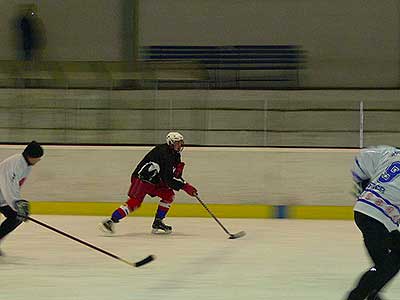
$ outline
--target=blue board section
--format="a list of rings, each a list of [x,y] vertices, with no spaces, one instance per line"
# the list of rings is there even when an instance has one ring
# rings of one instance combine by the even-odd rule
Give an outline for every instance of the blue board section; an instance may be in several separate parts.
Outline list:
[[[288,216],[287,210],[288,212],[288,210],[286,205],[276,205],[278,206],[274,206],[275,218],[287,218]]]

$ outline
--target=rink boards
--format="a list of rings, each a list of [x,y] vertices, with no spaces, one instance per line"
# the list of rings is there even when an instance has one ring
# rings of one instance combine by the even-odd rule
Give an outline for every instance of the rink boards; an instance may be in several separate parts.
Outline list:
[[[185,163],[184,178],[198,189],[200,197],[217,216],[235,218],[288,218],[311,219],[351,219],[354,202],[350,169],[358,149],[274,148],[208,147],[191,147],[187,146],[181,156]],[[32,211],[36,214],[81,215],[109,215],[122,203],[127,200],[131,173],[137,164],[152,147],[141,146],[59,146],[44,145],[45,156],[33,169],[22,189],[22,197],[32,202]],[[188,196],[184,191],[177,191],[169,215],[187,217],[205,217],[209,215],[195,198]],[[159,198],[146,197],[141,207],[132,215],[153,217]],[[22,151],[24,145],[0,145],[0,160]]]
[[[226,218],[279,218],[306,219],[325,219],[348,220],[352,219],[353,215],[353,211],[352,207],[344,206],[297,206],[275,205],[252,205],[218,204],[209,204],[208,207],[217,217]],[[32,202],[32,214],[57,215],[77,215],[106,216],[110,215],[120,204],[112,202],[97,202]],[[211,216],[203,209],[200,204],[187,204],[177,203],[172,205],[168,215],[171,217],[207,217]],[[130,216],[146,216],[153,217],[157,207],[157,203],[143,203],[141,207]]]

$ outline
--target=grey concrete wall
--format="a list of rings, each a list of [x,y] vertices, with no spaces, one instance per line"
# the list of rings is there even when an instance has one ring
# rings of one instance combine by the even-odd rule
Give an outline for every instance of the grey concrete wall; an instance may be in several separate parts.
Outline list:
[[[185,135],[189,144],[215,146],[280,146],[309,147],[358,147],[360,143],[360,101],[364,103],[365,114],[364,135],[365,145],[382,144],[400,145],[400,122],[398,115],[400,108],[400,90],[296,91],[218,91],[196,90],[170,91],[106,91],[84,90],[13,90],[1,89],[0,94],[0,142],[5,143],[27,142],[33,137],[44,143],[84,144],[112,144],[151,145],[159,143],[169,130],[179,130]]]
[[[203,200],[210,203],[310,205],[353,205],[353,200],[350,194],[352,186],[350,168],[357,150],[301,149],[249,148],[203,148],[187,147],[181,156],[186,163],[184,174],[185,179],[197,187]],[[96,202],[111,201],[120,202],[126,200],[126,192],[129,187],[131,171],[151,147],[79,147],[45,146],[45,156],[40,163],[34,166],[32,173],[23,188],[23,197],[35,201],[91,201]],[[4,146],[0,147],[0,159],[21,151],[23,146]],[[176,203],[196,203],[182,191],[177,193]],[[156,201],[148,197],[145,201]]]

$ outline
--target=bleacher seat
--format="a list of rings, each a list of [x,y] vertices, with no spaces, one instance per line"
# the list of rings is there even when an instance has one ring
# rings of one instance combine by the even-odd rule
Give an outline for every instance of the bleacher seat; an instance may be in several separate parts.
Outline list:
[[[197,62],[203,65],[209,72],[209,82],[211,87],[220,88],[229,88],[264,87],[268,88],[279,87],[284,87],[291,88],[300,86],[299,71],[304,67],[305,59],[305,53],[300,46],[294,45],[241,45],[219,46],[179,46],[165,45],[167,46],[154,45],[141,48],[141,56],[144,61],[152,61],[157,62],[166,61],[170,62],[185,61]],[[175,82],[169,81],[167,85],[177,84]]]

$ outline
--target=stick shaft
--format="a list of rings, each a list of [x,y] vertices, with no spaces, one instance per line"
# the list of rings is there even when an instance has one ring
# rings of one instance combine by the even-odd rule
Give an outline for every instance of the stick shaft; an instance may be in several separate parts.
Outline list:
[[[206,205],[199,197],[197,194],[195,197],[213,218],[228,235],[232,235],[223,225],[218,219]]]
[[[113,258],[130,265],[132,266],[132,263],[129,262],[121,258],[116,255],[109,252],[100,248],[80,239],[62,231],[47,224],[37,220],[29,216],[28,215],[27,219],[44,227],[55,232],[59,233],[59,234],[69,238],[84,245],[100,252]]]

